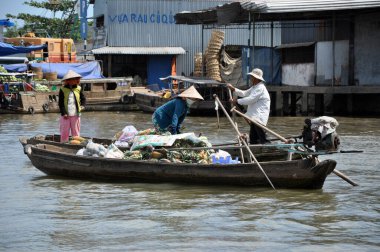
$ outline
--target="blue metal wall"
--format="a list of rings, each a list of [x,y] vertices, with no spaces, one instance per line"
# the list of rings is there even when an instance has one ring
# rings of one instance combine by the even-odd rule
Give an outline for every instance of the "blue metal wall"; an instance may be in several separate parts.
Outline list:
[[[159,90],[163,89],[164,88],[168,88],[168,87],[167,83],[165,83],[159,80],[159,78],[164,77],[171,75],[171,65],[173,56],[169,55],[160,55],[156,56],[150,56],[148,60],[148,65],[147,74],[148,72],[147,81],[148,85],[157,84],[159,85]]]
[[[281,85],[281,57],[280,50],[275,50],[274,48],[262,47],[255,47],[254,56],[254,68],[259,68],[263,70],[265,82],[274,85]],[[247,78],[247,70],[250,65],[247,58],[248,50],[252,56],[252,48],[251,46],[250,51],[248,47],[243,47],[242,56],[242,75],[245,81]],[[271,70],[273,65],[273,71]],[[249,68],[252,69],[252,67]],[[272,60],[273,57],[273,62]]]

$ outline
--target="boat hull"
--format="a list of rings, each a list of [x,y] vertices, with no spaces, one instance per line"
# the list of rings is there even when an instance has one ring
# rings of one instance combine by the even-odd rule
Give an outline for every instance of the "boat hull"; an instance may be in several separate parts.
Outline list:
[[[61,176],[79,179],[132,182],[152,182],[156,183],[167,182],[214,185],[228,185],[258,187],[270,187],[270,185],[257,164],[248,163],[244,164],[230,164],[226,165],[218,164],[204,164],[170,163],[134,160],[113,159],[83,156],[75,156],[76,150],[49,145],[42,144],[25,146],[27,154],[33,165],[38,169],[48,175]],[[326,160],[319,163],[317,158],[310,158],[301,160],[285,161],[280,161],[260,162],[261,166],[276,188],[293,188],[316,189],[322,188],[326,178],[334,169],[337,163],[333,160]]]

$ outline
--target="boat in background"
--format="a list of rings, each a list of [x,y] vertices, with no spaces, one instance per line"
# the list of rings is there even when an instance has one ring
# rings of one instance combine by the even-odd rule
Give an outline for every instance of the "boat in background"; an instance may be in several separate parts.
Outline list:
[[[59,113],[59,107],[58,103],[59,97],[59,90],[62,84],[60,80],[52,81],[40,81],[36,84],[32,84],[28,83],[24,80],[20,79],[19,81],[8,82],[0,85],[1,102],[0,113],[24,113],[22,114],[46,113],[50,112]],[[134,103],[134,98],[131,89],[131,78],[120,77],[120,78],[81,79],[81,84],[86,100],[85,111],[110,111],[114,110],[121,111],[137,110],[138,108]],[[15,73],[13,75],[21,75],[26,76],[28,73],[20,74]]]
[[[161,81],[168,82],[169,89],[158,90],[158,86],[150,85],[147,87],[132,87],[134,93],[136,105],[144,112],[150,113],[155,111],[156,108],[162,105],[174,97],[175,97],[181,92],[193,85],[202,96],[205,99],[202,101],[198,101],[192,104],[189,111],[191,115],[209,115],[215,113],[215,100],[213,96],[215,94],[217,95],[227,109],[230,107],[228,92],[225,84],[211,79],[194,77],[178,76],[168,76],[160,79]]]

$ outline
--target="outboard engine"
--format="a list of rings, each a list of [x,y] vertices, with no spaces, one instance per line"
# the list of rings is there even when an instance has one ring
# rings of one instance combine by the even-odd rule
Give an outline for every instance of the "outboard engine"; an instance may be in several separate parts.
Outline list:
[[[302,134],[303,141],[304,145],[310,148],[314,146],[316,151],[334,151],[338,150],[340,144],[340,140],[338,135],[336,131],[336,128],[339,124],[335,118],[330,117],[326,116],[322,116],[314,119],[305,119],[305,123]]]

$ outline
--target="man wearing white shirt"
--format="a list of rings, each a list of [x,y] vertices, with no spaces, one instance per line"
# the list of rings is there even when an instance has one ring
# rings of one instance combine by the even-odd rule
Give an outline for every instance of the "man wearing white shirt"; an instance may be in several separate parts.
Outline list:
[[[246,105],[247,107],[247,111],[245,115],[260,122],[265,126],[268,121],[270,110],[270,102],[271,104],[270,96],[266,88],[264,83],[263,72],[261,69],[256,68],[247,74],[250,78],[251,87],[246,90],[241,90],[229,84],[226,85],[230,90],[236,92],[237,96],[242,97],[238,100],[236,96],[231,102],[235,104]],[[252,123],[250,125],[250,136],[249,136],[251,144],[264,144],[268,142],[266,135],[263,129]]]

